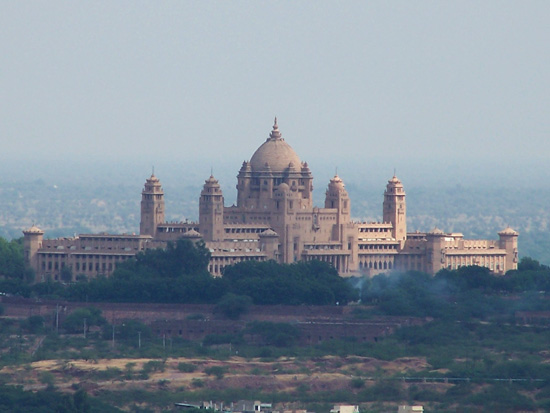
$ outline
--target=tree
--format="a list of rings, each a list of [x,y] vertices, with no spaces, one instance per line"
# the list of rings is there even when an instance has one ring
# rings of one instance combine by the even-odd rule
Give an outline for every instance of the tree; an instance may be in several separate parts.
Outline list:
[[[531,270],[535,271],[542,270],[549,270],[550,268],[549,267],[545,265],[541,265],[539,261],[536,260],[529,257],[523,257],[518,264],[518,271],[527,271]]]
[[[43,317],[39,315],[33,315],[28,317],[25,321],[21,322],[21,324],[22,328],[32,334],[36,334],[41,332],[44,329],[45,321]]]
[[[100,326],[106,323],[105,317],[104,319],[101,314],[101,310],[93,307],[89,307],[87,308],[79,308],[72,312],[65,320],[62,325],[65,330],[70,333],[82,333],[84,330],[84,322],[86,326],[86,331],[88,331],[91,326]]]
[[[138,344],[138,339],[144,339],[152,337],[152,332],[151,328],[140,321],[137,320],[127,319],[119,321],[117,319],[116,328],[117,338],[125,340],[130,340],[136,344],[136,347]],[[112,336],[112,325],[104,324],[103,331],[103,339],[110,339]]]
[[[0,279],[0,291],[4,293],[8,293],[14,295],[19,295],[23,297],[29,297],[31,293],[31,288],[26,282],[21,279]]]
[[[72,299],[106,301],[133,302],[170,302],[209,303],[217,301],[225,291],[223,282],[215,278],[206,270],[210,259],[210,252],[202,242],[194,243],[185,239],[181,239],[174,243],[169,243],[167,249],[156,249],[148,250],[139,254],[134,258],[118,265],[111,278],[98,277],[87,282],[84,280],[70,286],[67,290],[67,297]]]
[[[253,261],[246,261],[225,268],[223,281],[230,292],[247,295],[252,298],[253,302],[258,305],[264,304],[269,305],[275,304],[298,305],[302,304],[315,305],[334,305],[339,304],[343,305],[350,301],[356,301],[359,296],[357,290],[350,285],[346,280],[339,276],[337,272],[331,265],[318,261],[302,262],[291,264],[279,264],[274,261],[261,262]]]
[[[186,239],[180,239],[175,242],[169,242],[166,249],[158,249],[148,250],[137,255],[134,260],[120,267],[131,267],[132,270],[147,270],[161,277],[173,278],[185,274],[196,274],[207,270],[210,259],[210,252],[203,242],[194,243]],[[117,276],[118,267],[114,275]]]
[[[241,296],[231,293],[227,293],[229,294],[224,295],[215,307],[214,309],[214,313],[222,314],[228,318],[234,320],[238,319],[243,314],[247,313],[250,306],[252,302],[251,298],[247,296]]]
[[[0,274],[8,278],[12,278],[25,279],[26,272],[25,267],[22,243],[18,240],[13,240],[9,242],[0,237]]]
[[[63,266],[61,270],[60,277],[62,281],[67,282],[71,282],[73,277],[72,270],[67,266]]]

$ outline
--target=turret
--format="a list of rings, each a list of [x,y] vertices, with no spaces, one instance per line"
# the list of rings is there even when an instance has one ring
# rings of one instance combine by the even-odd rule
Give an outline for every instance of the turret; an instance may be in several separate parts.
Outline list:
[[[44,233],[41,229],[34,225],[28,229],[23,231],[24,237],[24,256],[25,264],[31,268],[36,272],[39,270],[38,265],[38,256],[37,252],[42,246],[43,237]]]
[[[244,161],[240,170],[237,177],[237,184],[236,189],[238,190],[237,201],[237,206],[242,207],[246,207],[246,201],[250,195],[250,191],[251,181],[252,172],[250,162]]]
[[[443,231],[436,227],[431,231],[426,234],[427,243],[426,254],[427,252],[426,263],[427,272],[431,274],[436,274],[440,270],[445,267],[446,258],[445,249],[445,239],[446,235]]]
[[[405,192],[401,181],[394,175],[388,182],[384,195],[383,208],[383,221],[386,222],[392,223],[393,227],[392,232],[392,236],[401,243],[401,247],[403,247],[406,237],[406,211]]]
[[[140,235],[150,235],[155,237],[158,225],[165,221],[165,210],[164,193],[159,180],[153,173],[150,178],[146,180],[142,193],[141,210]]]
[[[519,234],[511,228],[509,227],[498,233],[499,237],[499,244],[500,248],[506,250],[506,255],[503,272],[511,270],[517,269],[518,261],[518,246],[517,242]]]
[[[309,204],[308,207],[312,208],[312,197],[313,185],[312,181],[313,181],[312,175],[307,162],[303,162],[301,166],[301,170],[300,187],[302,188],[303,198],[309,200]]]
[[[349,223],[350,219],[350,200],[344,184],[341,178],[337,174],[330,181],[326,192],[325,203],[325,208],[337,209],[337,221],[333,227],[332,240],[343,240],[342,227],[343,225]]]
[[[202,240],[203,238],[201,234],[193,229],[191,229],[183,234],[182,237],[189,240],[195,244]]]
[[[278,234],[272,230],[268,229],[259,234],[260,246],[261,250],[266,253],[267,259],[272,260],[278,260],[279,238]]]
[[[295,233],[296,214],[301,211],[300,204],[301,199],[298,191],[293,191],[288,184],[283,182],[277,188],[274,193],[272,210],[274,211],[274,216],[271,222],[273,230],[279,235],[280,245],[280,250],[279,261],[282,263],[290,263],[295,261],[295,253],[299,244],[299,234]]]
[[[224,205],[223,195],[218,181],[211,175],[209,179],[206,180],[202,190],[199,202],[199,229],[205,241],[222,241],[224,238],[223,215]]]

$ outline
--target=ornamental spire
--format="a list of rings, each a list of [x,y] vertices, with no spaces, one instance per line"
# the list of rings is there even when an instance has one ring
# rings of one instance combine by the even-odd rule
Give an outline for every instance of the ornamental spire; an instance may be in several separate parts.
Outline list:
[[[282,137],[282,136],[278,128],[277,119],[277,117],[275,117],[274,122],[273,129],[271,133],[270,134],[270,139],[281,139]]]

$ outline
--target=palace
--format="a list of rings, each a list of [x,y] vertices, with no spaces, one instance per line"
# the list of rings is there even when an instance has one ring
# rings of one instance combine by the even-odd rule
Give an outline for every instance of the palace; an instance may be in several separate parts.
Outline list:
[[[405,190],[400,180],[395,175],[387,182],[383,202],[383,222],[355,222],[350,217],[351,202],[342,179],[335,175],[328,184],[323,207],[314,206],[312,201],[313,177],[307,163],[302,161],[282,136],[276,121],[268,138],[241,167],[237,176],[237,205],[227,207],[218,181],[212,175],[206,180],[200,195],[198,222],[165,222],[164,194],[160,181],[154,174],[146,180],[142,193],[140,235],[96,234],[49,240],[43,238],[44,232],[35,226],[24,231],[25,258],[36,273],[36,280],[60,279],[63,273],[73,278],[81,273],[89,277],[112,274],[117,263],[125,260],[144,250],[163,247],[169,242],[183,237],[195,241],[203,240],[211,252],[209,271],[216,276],[222,276],[224,267],[246,260],[274,260],[280,263],[314,260],[330,262],[342,276],[359,275],[372,275],[393,270],[416,270],[434,274],[443,268],[454,269],[462,266],[477,265],[487,267],[496,275],[517,268],[518,256],[517,242],[518,234],[509,227],[498,233],[498,240],[466,240],[461,233],[446,233],[436,228],[429,232],[407,232]]]

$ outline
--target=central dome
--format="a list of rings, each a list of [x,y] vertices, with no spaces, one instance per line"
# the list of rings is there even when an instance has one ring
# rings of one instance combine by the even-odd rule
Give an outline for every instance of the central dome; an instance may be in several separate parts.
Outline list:
[[[291,164],[296,170],[300,170],[301,166],[301,162],[298,156],[291,146],[286,143],[278,129],[277,120],[275,117],[275,122],[270,136],[254,153],[250,161],[252,171],[262,171],[268,169],[266,165],[267,164],[272,172],[278,173],[283,172],[288,169]]]

